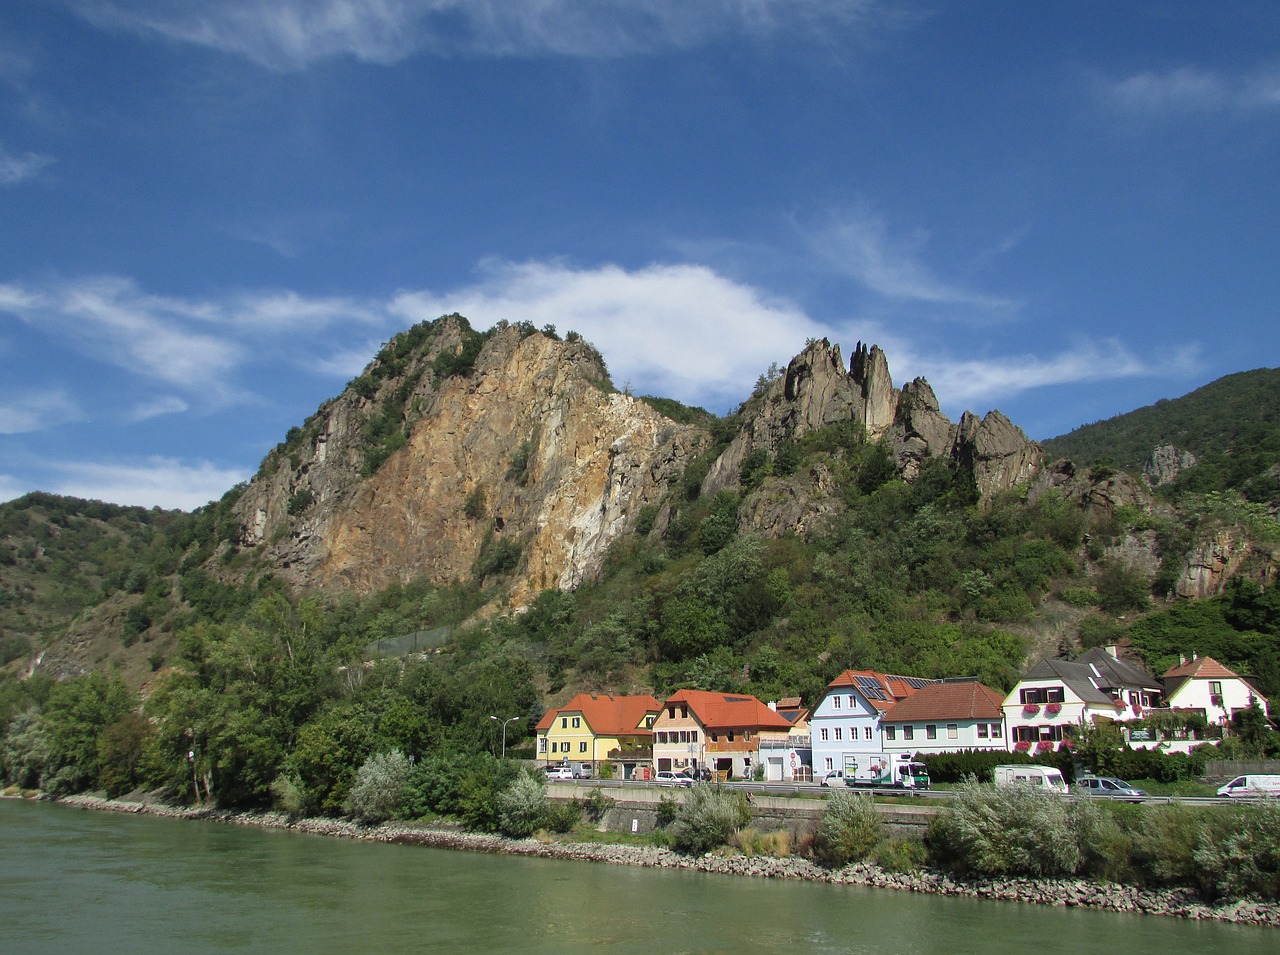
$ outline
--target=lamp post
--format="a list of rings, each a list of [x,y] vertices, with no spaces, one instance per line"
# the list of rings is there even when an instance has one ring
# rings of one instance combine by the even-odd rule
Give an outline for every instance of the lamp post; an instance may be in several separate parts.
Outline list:
[[[506,720],[500,720],[495,716],[490,715],[488,719],[502,724],[502,758],[505,762],[505,746],[507,726],[510,723],[520,718],[518,717],[513,717]]]

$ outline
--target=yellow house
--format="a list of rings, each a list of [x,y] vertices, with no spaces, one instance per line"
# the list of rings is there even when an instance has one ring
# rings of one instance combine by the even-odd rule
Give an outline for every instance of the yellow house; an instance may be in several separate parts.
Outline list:
[[[625,696],[578,694],[563,707],[549,711],[536,726],[537,758],[545,766],[566,765],[598,775],[602,762],[615,763],[622,778],[631,778],[637,766],[648,766],[652,758],[652,724],[661,708],[657,700],[649,695]]]

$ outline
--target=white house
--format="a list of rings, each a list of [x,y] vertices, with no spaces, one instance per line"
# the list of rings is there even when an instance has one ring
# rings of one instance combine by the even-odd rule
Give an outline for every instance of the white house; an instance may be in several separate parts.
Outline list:
[[[1027,752],[1042,752],[1068,746],[1077,727],[1093,722],[1095,718],[1118,721],[1143,715],[1161,703],[1161,687],[1154,677],[1118,658],[1111,647],[1106,651],[1094,648],[1075,661],[1045,659],[1033,666],[1005,699],[1003,706],[1011,750]]]
[[[972,678],[941,681],[924,686],[889,709],[880,719],[884,751],[907,753],[936,753],[978,749],[1007,749],[1002,694]]]
[[[1167,671],[1163,678],[1167,706],[1174,710],[1193,710],[1202,712],[1211,725],[1225,725],[1236,711],[1249,709],[1256,703],[1266,713],[1269,703],[1250,682],[1208,656],[1201,657],[1194,654],[1190,661],[1184,660]]]
[[[885,751],[887,745],[881,730],[881,720],[884,713],[922,688],[938,681],[921,678],[892,675],[866,670],[845,670],[830,683],[810,716],[809,727],[812,749],[813,771],[815,778],[845,765],[845,754]]]

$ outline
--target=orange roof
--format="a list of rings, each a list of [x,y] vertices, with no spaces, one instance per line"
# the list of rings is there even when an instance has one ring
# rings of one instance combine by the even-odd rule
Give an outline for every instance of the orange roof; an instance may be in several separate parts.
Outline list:
[[[694,690],[680,690],[668,698],[664,706],[674,703],[685,703],[705,729],[752,729],[789,731],[792,723],[771,709],[755,697],[744,694],[727,694]]]
[[[588,694],[574,696],[565,706],[548,711],[537,725],[536,730],[548,730],[560,714],[581,713],[588,726],[595,735],[610,737],[645,734],[651,732],[642,725],[646,715],[659,713],[662,705],[651,695],[620,696]]]
[[[888,721],[951,720],[999,720],[1003,718],[1003,694],[976,681],[932,683],[917,690],[908,698],[891,707],[882,719]]]
[[[912,683],[933,683],[919,678],[885,674],[868,670],[846,670],[828,684],[828,688],[843,687],[847,686],[856,689],[863,698],[880,712],[883,713],[901,701],[917,692],[918,688]],[[861,684],[860,680],[864,681],[869,680],[879,687],[884,695],[883,699],[872,698]]]
[[[1240,678],[1237,674],[1227,668],[1211,657],[1194,657],[1190,660],[1169,669],[1164,675],[1163,679],[1177,678],[1206,679]]]

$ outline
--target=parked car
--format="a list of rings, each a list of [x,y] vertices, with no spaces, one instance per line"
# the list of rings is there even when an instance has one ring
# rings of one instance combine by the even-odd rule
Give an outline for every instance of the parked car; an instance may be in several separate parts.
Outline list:
[[[1140,802],[1147,797],[1147,793],[1118,778],[1088,775],[1083,775],[1076,779],[1073,788],[1074,792],[1078,795],[1134,802]]]
[[[573,770],[567,766],[551,766],[546,768],[546,778],[549,780],[571,780],[575,779]]]
[[[1224,785],[1217,790],[1217,795],[1234,798],[1258,798],[1264,796],[1280,798],[1280,775],[1268,774],[1248,774],[1237,777]]]
[[[847,783],[842,770],[832,770],[820,778],[819,782],[820,786],[837,788],[846,787]]]
[[[694,782],[693,778],[687,774],[668,771],[661,771],[655,774],[655,780],[659,785],[668,786],[692,786]]]

